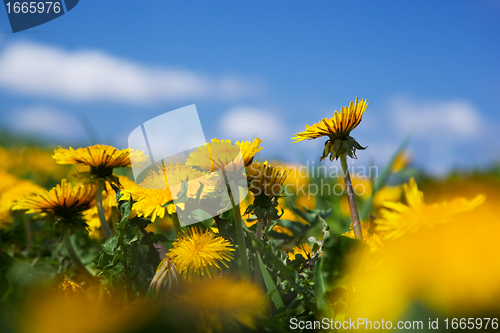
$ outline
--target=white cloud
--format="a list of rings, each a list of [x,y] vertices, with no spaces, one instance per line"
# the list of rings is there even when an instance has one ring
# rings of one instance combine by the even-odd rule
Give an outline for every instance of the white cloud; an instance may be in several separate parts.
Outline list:
[[[388,132],[395,131],[405,135],[411,134],[411,144],[414,148],[418,157],[418,164],[425,166],[427,172],[437,175],[443,175],[453,168],[472,158],[472,148],[478,148],[473,144],[489,135],[488,124],[482,119],[480,111],[470,102],[462,100],[438,100],[416,101],[403,96],[392,99],[389,103],[389,109],[387,123],[393,126],[386,128]]]
[[[78,140],[84,138],[85,136],[84,130],[76,118],[51,108],[43,106],[33,106],[11,112],[9,119],[10,129],[27,134],[39,135],[51,138],[71,140]]]
[[[461,100],[416,102],[406,98],[399,97],[394,99],[390,103],[390,116],[396,129],[401,132],[406,133],[415,131],[415,135],[419,137],[434,136],[434,138],[444,137],[455,140],[466,139],[478,136],[484,127],[479,112],[471,103]]]
[[[50,97],[76,101],[89,101],[102,100],[143,104],[181,100],[189,98],[206,98],[231,99],[259,93],[261,86],[251,81],[228,76],[219,78],[214,78],[198,74],[191,71],[158,67],[150,67],[122,59],[94,50],[69,52],[59,48],[29,43],[16,43],[8,46],[0,56],[0,87],[23,94]]]
[[[226,137],[237,140],[249,140],[247,139],[258,137],[268,142],[273,143],[280,141],[286,136],[285,125],[277,116],[268,110],[244,106],[239,106],[231,109],[220,119],[220,127],[221,131]]]

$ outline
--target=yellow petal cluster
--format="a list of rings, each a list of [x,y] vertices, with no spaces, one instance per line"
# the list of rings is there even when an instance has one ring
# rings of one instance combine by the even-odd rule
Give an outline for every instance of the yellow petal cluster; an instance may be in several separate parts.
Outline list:
[[[172,249],[170,249],[167,255],[180,273],[185,277],[206,276],[211,277],[217,270],[221,270],[222,266],[228,267],[225,261],[229,261],[233,259],[232,251],[235,251],[231,243],[222,237],[216,235],[208,229],[202,231],[196,227],[192,227],[186,232],[179,236]]]
[[[247,176],[249,184],[249,190],[253,192],[256,197],[262,194],[268,197],[276,197],[280,195],[283,184],[290,172],[288,169],[284,170],[281,168],[276,168],[268,164],[268,161],[262,162],[254,161],[247,169]]]
[[[292,139],[296,143],[307,139],[308,140],[319,138],[319,137],[326,136],[333,140],[348,136],[353,129],[358,126],[362,119],[362,117],[368,105],[367,101],[363,99],[359,102],[357,97],[355,101],[351,101],[349,105],[341,108],[341,112],[334,111],[334,117],[330,118],[325,118],[311,126],[306,125],[306,130],[296,134]]]
[[[297,246],[293,247],[291,252],[288,252],[288,256],[289,260],[293,261],[295,260],[297,255],[302,255],[305,260],[309,260],[312,256],[312,248],[308,243],[304,243]]]
[[[50,214],[56,216],[62,221],[68,222],[77,217],[84,211],[88,209],[95,204],[96,196],[95,188],[91,185],[79,184],[74,186],[65,179],[59,184],[50,190],[23,198],[16,203],[13,208],[15,210],[27,210],[28,213],[41,214]]]
[[[70,147],[67,149],[59,147],[60,148],[54,151],[53,159],[59,164],[80,164],[90,166],[90,174],[101,177],[111,176],[113,168],[131,166],[132,161],[139,163],[144,162],[147,158],[142,151],[127,148],[119,151],[117,148],[107,145],[95,145],[82,148],[74,149]]]
[[[231,143],[231,140],[220,140],[214,137],[211,142],[194,150],[189,156],[186,162],[186,165],[191,166],[195,166],[208,171],[214,171],[222,169],[230,169],[233,164],[239,169],[242,168],[241,164],[248,165],[252,162],[254,157],[264,147],[259,147],[262,142],[262,139],[255,138],[251,141],[246,141]],[[241,152],[241,156],[242,162],[238,160]]]
[[[165,207],[166,204],[178,198],[178,195],[181,190],[182,183],[188,181],[187,188],[187,196],[195,199],[201,186],[203,186],[200,196],[201,199],[205,198],[214,191],[219,180],[216,176],[196,169],[194,167],[177,164],[171,164],[163,166],[160,171],[152,170],[148,176],[140,183],[136,187],[129,183],[129,188],[122,189],[122,200],[129,200],[131,197],[135,202],[133,206],[133,213],[140,217],[151,217],[153,223],[157,217],[163,218],[166,213],[171,214],[175,212],[176,208],[174,204],[170,204]]]

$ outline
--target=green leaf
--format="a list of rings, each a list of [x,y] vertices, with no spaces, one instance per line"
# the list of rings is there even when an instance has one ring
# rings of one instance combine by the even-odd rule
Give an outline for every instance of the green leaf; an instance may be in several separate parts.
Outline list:
[[[105,242],[102,246],[103,252],[109,255],[113,256],[117,247],[118,243],[118,234],[115,234],[107,240]]]
[[[199,208],[192,211],[191,214],[192,217],[199,221],[203,221],[205,220],[212,219],[212,215],[205,211]]]
[[[137,235],[135,236],[130,240],[128,241],[128,245],[130,245],[135,242],[139,239]]]
[[[155,244],[159,242],[167,242],[168,239],[167,238],[165,235],[158,233],[157,234],[153,234],[151,238],[152,243]]]
[[[197,192],[196,196],[196,200],[198,203],[201,202],[201,195],[203,191],[204,187],[204,184],[200,182],[199,181],[200,186]]]
[[[294,205],[292,208],[293,211],[303,219],[312,225],[314,225],[319,222],[320,222],[320,216],[323,218],[327,218],[332,213],[332,209],[326,210],[328,211],[316,210],[311,210],[304,207],[302,208],[306,211],[305,212],[298,208]]]
[[[319,258],[319,259],[315,266],[313,275],[314,281],[314,286],[315,294],[317,302],[317,306],[320,311],[325,311],[327,308],[327,303],[326,303],[324,298],[326,291],[325,283],[322,271],[322,262],[323,264],[322,258]]]
[[[128,201],[123,203],[120,205],[121,219],[120,224],[129,218],[129,217],[131,213],[133,204],[133,201],[132,196]]]
[[[337,281],[341,279],[345,274],[345,269],[346,259],[353,251],[357,246],[362,247],[365,243],[343,236],[330,236],[324,240],[323,247],[324,254],[321,258],[321,266],[325,283],[325,287],[328,292],[330,290],[335,286]]]
[[[285,308],[285,306],[282,299],[280,294],[267,268],[264,264],[260,256],[257,253],[260,268],[266,286],[273,302],[278,310],[280,311]]]
[[[228,210],[223,212],[220,216],[223,219],[229,221],[234,221],[234,212],[232,208]]]

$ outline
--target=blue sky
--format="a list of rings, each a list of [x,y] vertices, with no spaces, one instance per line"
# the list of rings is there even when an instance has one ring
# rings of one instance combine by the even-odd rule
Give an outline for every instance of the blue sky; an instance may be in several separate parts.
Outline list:
[[[411,149],[415,164],[436,173],[459,167],[483,166],[499,160],[500,142],[496,129],[500,123],[500,108],[496,99],[500,92],[500,2],[496,1],[300,1],[81,1],[74,10],[53,21],[26,31],[12,34],[5,10],[0,11],[0,125],[14,131],[41,135],[48,141],[62,145],[84,145],[89,143],[81,122],[90,122],[103,142],[126,147],[128,134],[138,125],[165,112],[191,104],[196,104],[206,137],[245,139],[260,135],[264,140],[262,158],[279,158],[291,161],[319,158],[324,139],[292,145],[290,136],[346,105],[357,96],[368,99],[369,105],[362,124],[352,133],[362,145],[369,145],[368,150],[359,153],[358,163],[383,163],[407,135],[412,134]]]

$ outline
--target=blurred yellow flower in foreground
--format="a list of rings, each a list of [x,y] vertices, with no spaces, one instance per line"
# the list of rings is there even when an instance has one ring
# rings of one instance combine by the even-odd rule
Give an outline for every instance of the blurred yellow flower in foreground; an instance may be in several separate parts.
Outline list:
[[[497,210],[487,209],[480,207],[472,211],[458,215],[453,222],[435,225],[432,229],[422,229],[414,233],[407,234],[395,240],[385,242],[384,250],[371,254],[378,259],[379,264],[368,268],[362,262],[362,257],[356,262],[352,263],[353,270],[350,285],[355,288],[354,295],[361,305],[351,308],[350,318],[367,318],[371,320],[389,320],[398,318],[414,302],[422,302],[447,316],[468,317],[488,316],[500,313],[500,283],[500,243],[497,238],[500,233],[500,217]]]
[[[415,232],[422,228],[428,228],[435,225],[452,221],[456,215],[472,210],[481,204],[485,199],[484,195],[479,195],[470,201],[463,198],[456,198],[448,202],[442,202],[437,204],[427,205],[424,201],[424,195],[418,188],[413,177],[408,184],[404,184],[403,187],[407,205],[399,202],[386,202],[383,209],[380,210],[380,218],[376,220],[376,232],[380,234],[384,239],[394,239],[402,236],[403,234]]]
[[[74,186],[63,179],[60,185],[58,185],[50,190],[23,198],[16,203],[13,208],[15,210],[27,210],[27,213],[33,213],[39,215],[48,215],[54,218],[56,223],[60,222],[64,224],[79,224],[82,212],[88,209],[95,204],[96,196],[94,186],[81,184]]]
[[[219,331],[232,332],[237,332],[240,324],[255,330],[256,324],[256,319],[266,308],[267,303],[263,293],[258,286],[246,280],[237,280],[224,277],[222,278],[217,278],[196,280],[184,288],[180,295],[176,295],[172,305],[177,308],[184,309],[194,316],[198,322],[197,326],[200,332],[215,332]]]
[[[229,261],[233,259],[233,255],[231,252],[235,250],[232,244],[222,237],[216,235],[207,229],[203,231],[195,227],[188,229],[188,232],[183,232],[183,235],[178,235],[178,239],[173,243],[174,247],[170,249],[167,255],[180,273],[185,277],[190,278],[196,276],[206,276],[211,277],[217,270],[221,270],[221,265],[228,267],[225,261]]]
[[[374,194],[373,198],[373,202],[372,204],[375,209],[379,209],[380,208],[387,202],[393,202],[400,201],[403,190],[402,186],[385,186],[382,188]]]
[[[18,314],[19,331],[23,333],[115,333],[134,332],[152,316],[148,309],[140,301],[129,305],[115,304],[104,300],[100,301],[88,297],[82,292],[78,292],[70,281],[69,285],[65,284],[61,293],[52,291],[33,295],[22,312]]]
[[[373,251],[381,249],[384,247],[382,240],[378,234],[371,230],[371,226],[370,222],[363,222],[362,220],[361,225],[363,237],[363,242],[364,242],[370,246],[370,247]],[[355,239],[355,235],[351,223],[350,228],[351,229],[347,232],[342,235],[350,238]]]

